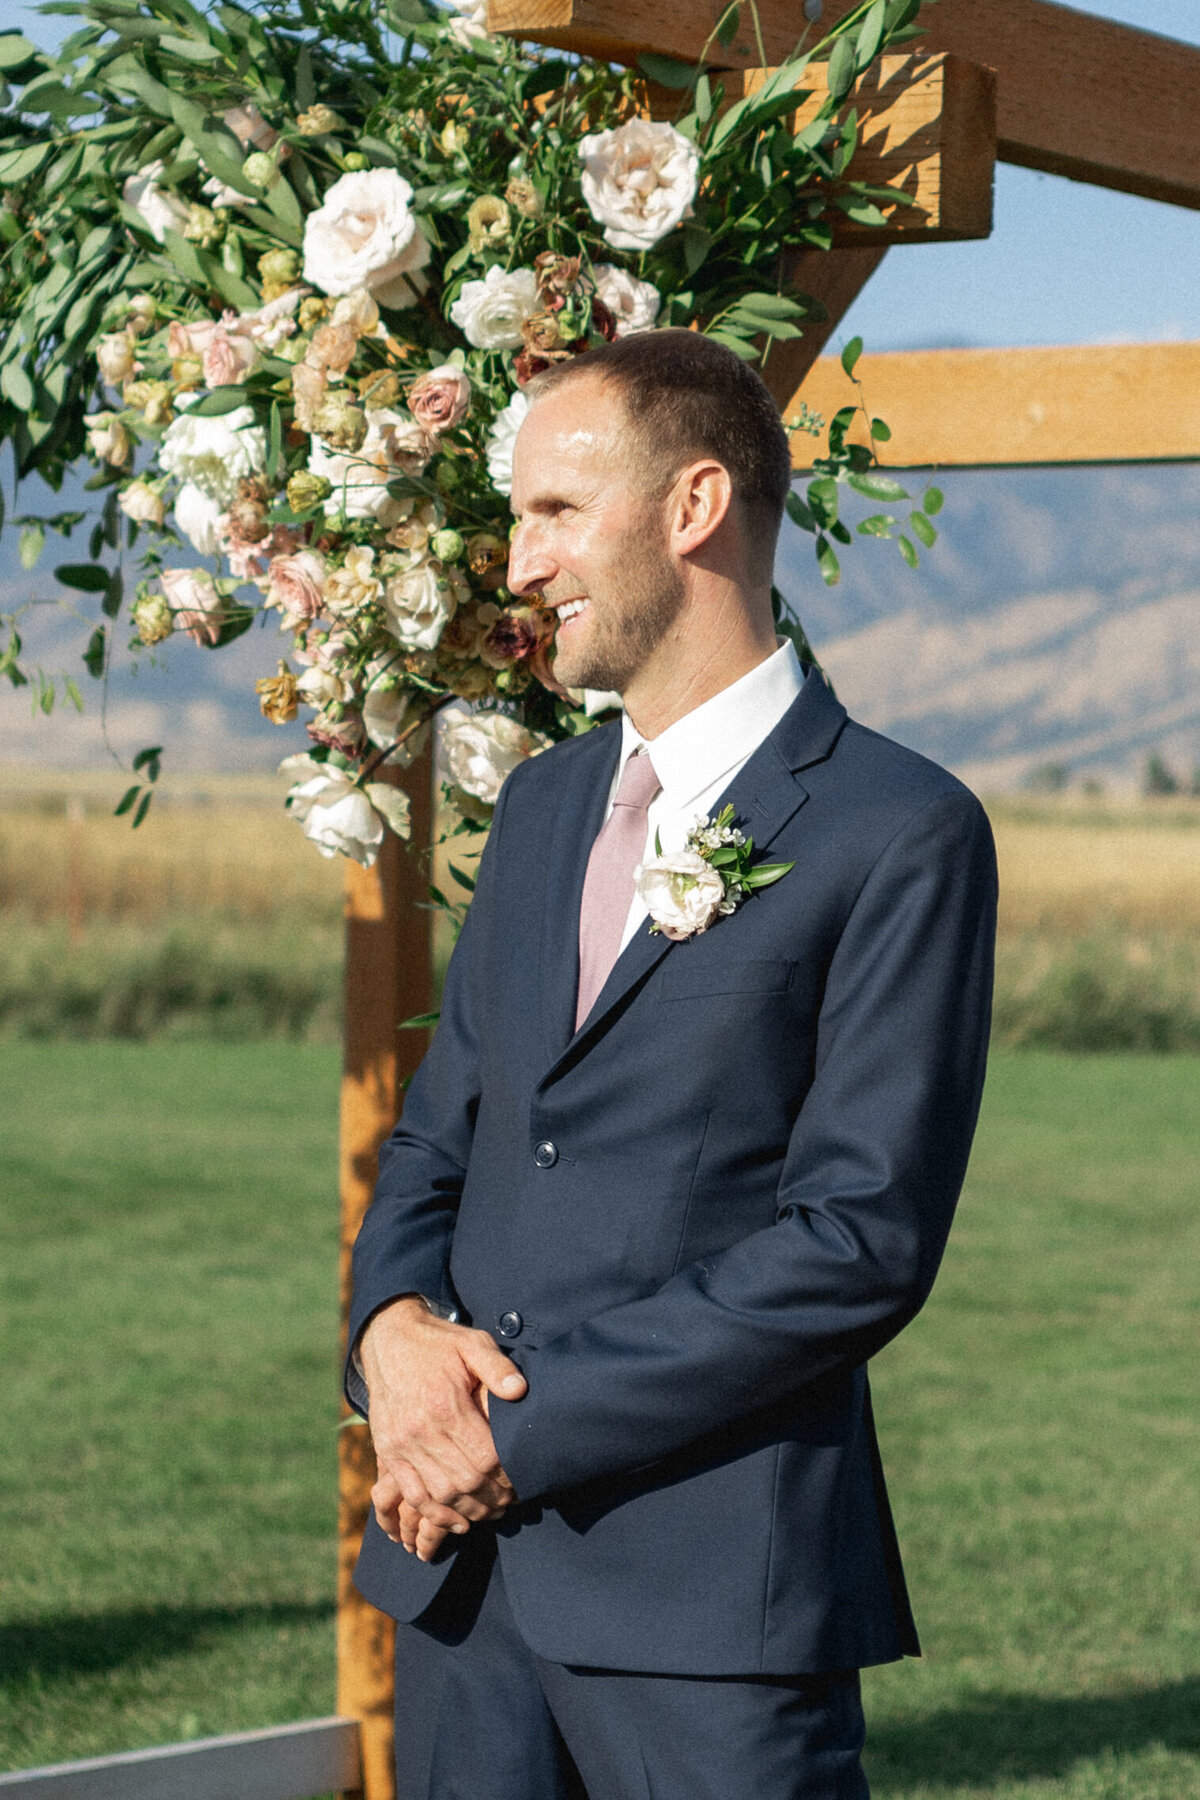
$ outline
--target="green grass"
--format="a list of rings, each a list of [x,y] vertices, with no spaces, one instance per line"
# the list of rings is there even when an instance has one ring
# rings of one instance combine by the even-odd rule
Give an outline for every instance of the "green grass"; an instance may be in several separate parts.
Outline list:
[[[976,1153],[946,1263],[928,1310],[879,1360],[874,1381],[884,1451],[926,1652],[925,1662],[872,1672],[866,1685],[877,1800],[967,1800],[1192,1800],[1200,1790],[1200,1354],[1200,1134],[1197,1130],[1197,1063],[1185,1058],[1080,1058],[1028,1053],[995,1058]]]
[[[0,1436],[0,1764],[11,1767],[321,1714],[333,1705],[335,1053],[277,1041],[266,1045],[0,1044],[7,1202],[0,1230]],[[1196,1424],[1200,1158],[1194,1058],[1066,1057],[1032,1052],[995,1057],[976,1156],[944,1271],[926,1313],[877,1361],[876,1411],[927,1657],[866,1676],[874,1800],[1192,1800],[1200,1790],[1200,1445]]]
[[[5,1204],[0,1222],[0,1544],[0,1765],[18,1767],[332,1712],[336,1419],[336,1052],[306,1046],[4,1045]]]

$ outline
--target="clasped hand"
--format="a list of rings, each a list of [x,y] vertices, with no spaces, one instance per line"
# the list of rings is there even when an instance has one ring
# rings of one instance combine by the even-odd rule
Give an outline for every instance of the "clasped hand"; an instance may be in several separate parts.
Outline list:
[[[488,1420],[489,1396],[515,1401],[526,1393],[526,1379],[486,1332],[437,1319],[417,1296],[405,1296],[375,1314],[363,1335],[359,1351],[369,1396],[370,1423],[379,1473],[371,1495],[377,1520],[387,1536],[428,1562],[448,1535],[462,1535],[477,1521],[499,1518],[515,1498],[511,1481],[500,1465]]]

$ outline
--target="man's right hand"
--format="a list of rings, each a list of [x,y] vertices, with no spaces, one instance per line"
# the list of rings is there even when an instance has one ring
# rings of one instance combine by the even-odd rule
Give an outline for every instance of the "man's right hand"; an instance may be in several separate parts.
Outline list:
[[[361,1338],[359,1352],[369,1395],[370,1423],[380,1475],[377,1514],[388,1536],[399,1537],[395,1491],[420,1514],[444,1523],[446,1508],[468,1523],[499,1516],[515,1497],[511,1483],[500,1465],[486,1416],[486,1394],[514,1402],[526,1393],[526,1379],[486,1333],[435,1318],[416,1295],[401,1297],[374,1315]]]

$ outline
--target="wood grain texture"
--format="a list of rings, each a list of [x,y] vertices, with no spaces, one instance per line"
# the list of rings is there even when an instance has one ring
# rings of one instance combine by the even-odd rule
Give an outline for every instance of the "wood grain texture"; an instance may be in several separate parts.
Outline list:
[[[0,1775],[0,1790],[7,1800],[312,1800],[336,1787],[348,1792],[358,1777],[358,1727],[354,1720],[335,1717],[26,1770]]]
[[[836,246],[977,239],[990,235],[995,159],[995,79],[991,71],[952,56],[915,54],[882,58],[855,87],[843,110],[856,106],[859,114],[859,144],[846,178],[885,186],[908,196],[908,203],[880,204],[887,222],[881,226],[859,225],[830,208]],[[722,111],[761,87],[774,69],[758,68],[727,73]],[[679,94],[647,83],[648,110],[652,118],[671,120],[678,115]],[[826,88],[820,72],[813,90],[790,117],[797,133],[813,121]]]
[[[345,915],[346,925],[344,1064],[341,1097],[340,1160],[341,1220],[340,1283],[343,1346],[350,1291],[352,1246],[374,1188],[378,1150],[401,1110],[404,1084],[424,1054],[429,1034],[397,1029],[402,1020],[430,1011],[432,1004],[431,913],[415,904],[428,898],[428,877],[419,856],[433,840],[432,760],[428,751],[401,774],[385,773],[411,797],[411,847],[388,833],[373,869],[346,863]],[[339,1433],[338,1712],[361,1721],[362,1782],[366,1800],[394,1800],[392,1623],[357,1594],[352,1573],[368,1511],[375,1466],[367,1428],[354,1426]]]
[[[996,70],[998,151],[1003,160],[1148,197],[1200,209],[1200,49],[1045,0],[940,0],[924,14],[921,44]],[[722,9],[721,0],[671,0],[671,5],[648,6],[644,0],[491,0],[488,17],[492,30],[629,64],[643,51],[654,50],[686,60],[698,58]],[[785,62],[797,47],[803,22],[799,0],[758,0],[767,62]],[[708,59],[713,67],[751,68],[760,61],[747,7],[742,8],[742,29],[728,50],[713,44]],[[849,10],[850,0],[827,0],[823,29]]]
[[[1157,344],[1025,349],[957,350],[863,355],[856,369],[870,412],[885,419],[894,434],[880,457],[891,467],[974,467],[1200,460],[1200,343]],[[828,418],[857,395],[836,357],[821,358],[793,396]],[[796,467],[804,467],[815,441],[797,433],[792,439]],[[866,432],[860,427],[850,438],[866,443]]]

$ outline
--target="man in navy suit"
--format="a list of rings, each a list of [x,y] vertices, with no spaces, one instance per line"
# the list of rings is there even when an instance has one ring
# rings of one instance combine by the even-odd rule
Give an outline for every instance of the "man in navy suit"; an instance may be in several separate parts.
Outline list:
[[[930,1292],[967,1162],[983,1080],[994,932],[995,864],[985,815],[970,793],[937,766],[857,725],[773,629],[770,574],[791,464],[776,410],[757,374],[698,333],[632,335],[541,377],[515,447],[510,585],[558,611],[555,675],[565,686],[619,690],[625,717],[529,760],[503,786],[432,1045],[380,1160],[379,1188],[357,1243],[347,1393],[370,1417],[380,1471],[356,1580],[397,1621],[397,1754],[402,1800],[862,1800],[860,1668],[918,1651],[871,1420],[866,1362],[914,1316]],[[645,862],[728,805],[759,860],[792,867],[690,936],[655,933],[643,896],[610,853],[622,831]]]

